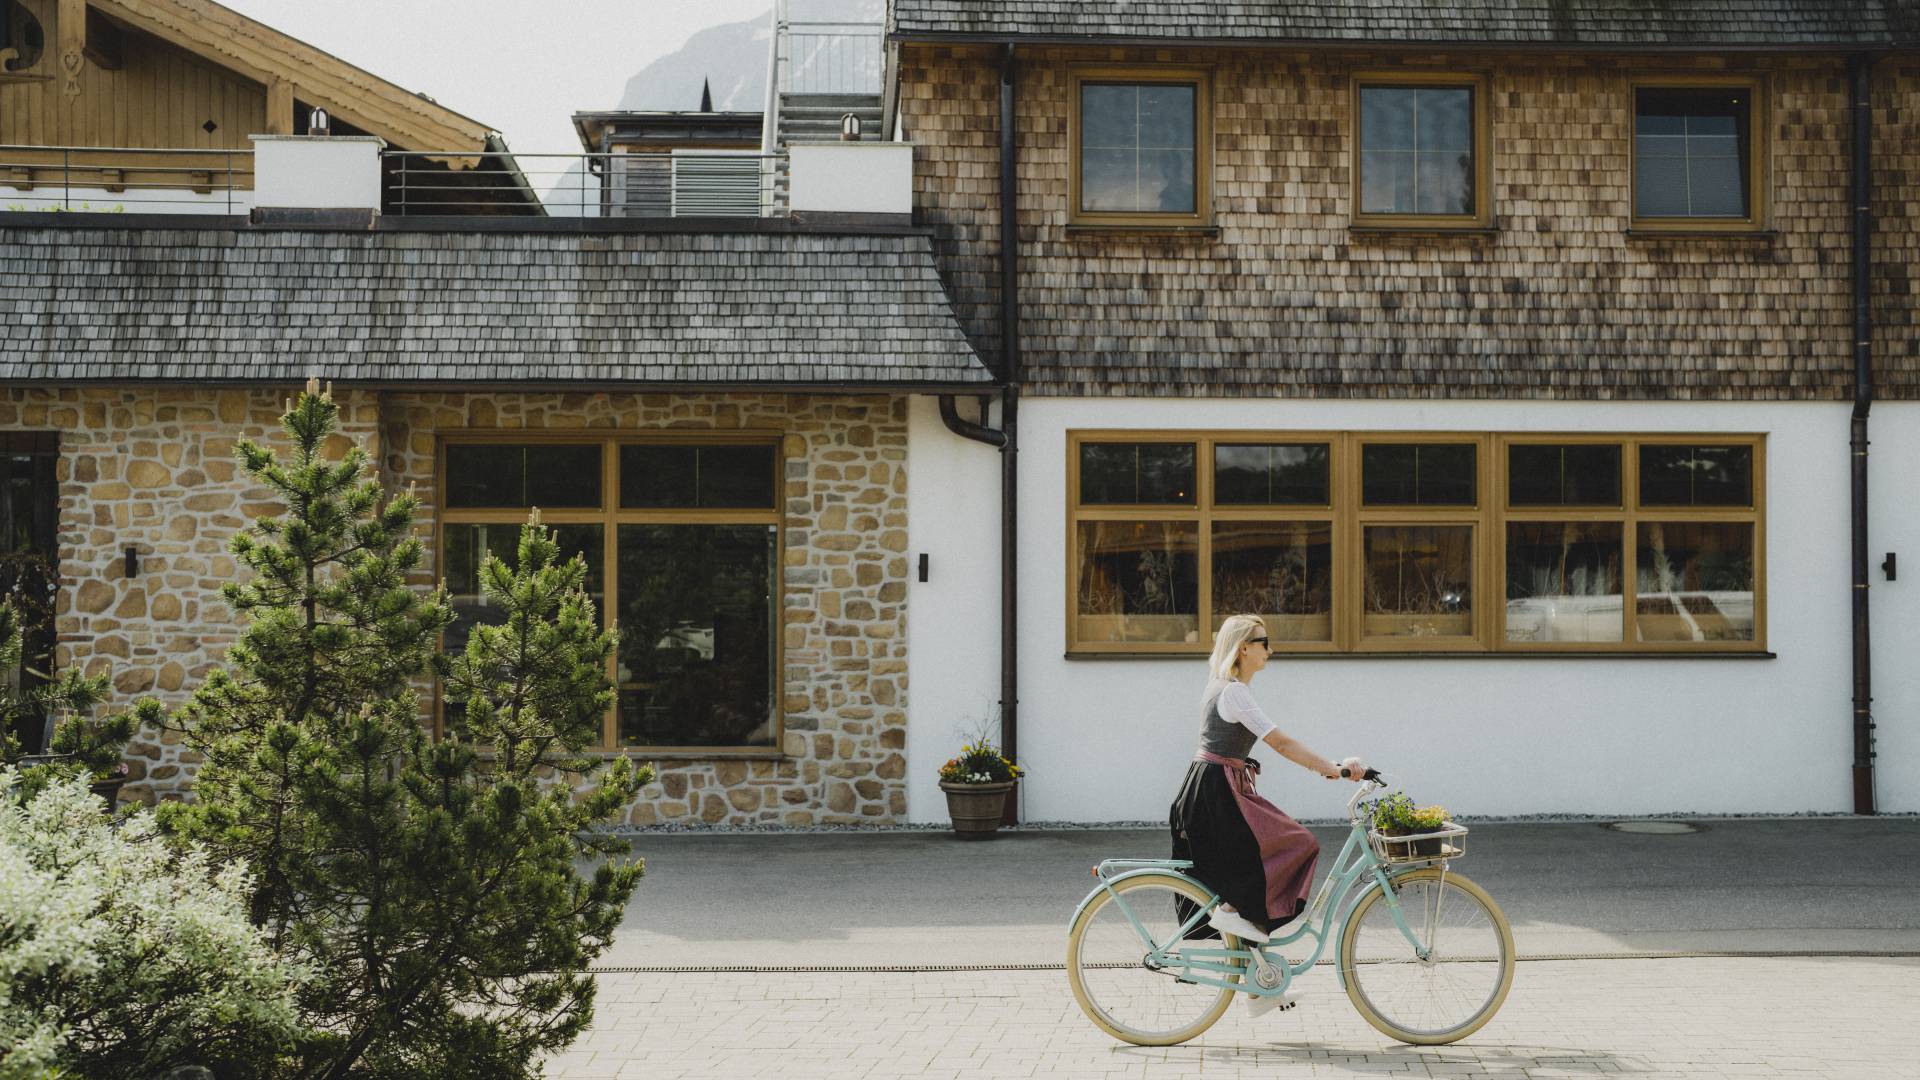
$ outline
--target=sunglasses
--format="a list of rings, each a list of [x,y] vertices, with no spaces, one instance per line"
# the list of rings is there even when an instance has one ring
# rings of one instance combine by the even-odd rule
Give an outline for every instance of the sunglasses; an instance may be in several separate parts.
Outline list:
[[[1257,643],[1271,651],[1268,637],[1264,636],[1253,637],[1248,639],[1248,644]]]

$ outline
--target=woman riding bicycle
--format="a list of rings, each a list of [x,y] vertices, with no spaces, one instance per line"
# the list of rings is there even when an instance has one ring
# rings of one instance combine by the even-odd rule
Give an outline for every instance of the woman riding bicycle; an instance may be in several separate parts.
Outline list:
[[[1173,858],[1193,861],[1191,874],[1223,898],[1207,920],[1215,930],[1257,942],[1267,942],[1271,931],[1293,919],[1305,908],[1319,852],[1319,844],[1307,829],[1259,795],[1254,784],[1260,765],[1249,757],[1256,742],[1263,742],[1285,758],[1326,778],[1360,780],[1367,769],[1357,758],[1334,764],[1278,730],[1253,699],[1247,683],[1268,664],[1270,650],[1263,620],[1250,614],[1228,617],[1216,635],[1203,702],[1199,750],[1170,809]]]

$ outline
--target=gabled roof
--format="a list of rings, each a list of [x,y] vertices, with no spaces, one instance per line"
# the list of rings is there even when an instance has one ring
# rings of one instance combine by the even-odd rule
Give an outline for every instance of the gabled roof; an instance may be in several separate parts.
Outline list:
[[[36,224],[0,228],[0,382],[64,384],[112,381],[281,382],[312,377],[375,385],[635,385],[976,386],[992,382],[956,321],[936,272],[930,237],[923,232],[525,232],[287,231],[238,228],[87,228]]]
[[[398,148],[424,151],[488,149],[489,127],[210,0],[87,0],[88,6],[270,88],[280,81],[292,83],[292,95],[305,103],[326,108],[330,114],[367,133],[383,137]]]
[[[905,39],[1068,39],[1324,44],[1423,44],[1537,46],[1614,46],[1883,47],[1920,44],[1920,0],[1217,0],[892,0],[893,35]]]

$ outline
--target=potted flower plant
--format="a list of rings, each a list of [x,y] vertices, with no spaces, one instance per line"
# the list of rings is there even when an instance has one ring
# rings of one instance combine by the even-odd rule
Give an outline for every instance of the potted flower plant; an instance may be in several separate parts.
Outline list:
[[[1446,826],[1446,809],[1440,805],[1419,806],[1403,792],[1395,791],[1376,801],[1372,809],[1373,830],[1385,837],[1419,835],[1438,831]],[[1395,858],[1436,857],[1443,854],[1443,839],[1438,837],[1387,844],[1387,849]]]
[[[1024,770],[1001,753],[984,731],[965,743],[959,754],[942,765],[939,772],[941,790],[945,791],[955,834],[964,839],[983,839],[992,837],[1002,822],[1007,800]]]

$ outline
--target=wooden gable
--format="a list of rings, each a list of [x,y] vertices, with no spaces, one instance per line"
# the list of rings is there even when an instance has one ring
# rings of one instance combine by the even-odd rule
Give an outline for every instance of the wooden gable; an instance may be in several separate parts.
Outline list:
[[[6,0],[37,24],[43,43],[38,58],[26,65],[17,56],[0,75],[0,144],[160,147],[201,149],[247,148],[247,135],[294,133],[297,108],[321,107],[351,130],[381,136],[397,149],[478,151],[488,148],[488,127],[209,0]]]

